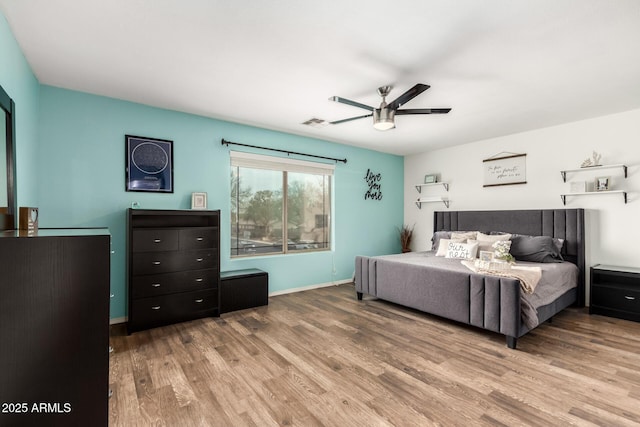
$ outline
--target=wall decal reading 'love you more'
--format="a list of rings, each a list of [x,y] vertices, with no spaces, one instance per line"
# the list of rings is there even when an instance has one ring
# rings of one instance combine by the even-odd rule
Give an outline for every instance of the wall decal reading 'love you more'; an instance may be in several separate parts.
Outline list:
[[[379,200],[378,201],[382,199],[381,184],[381,173],[374,174],[369,168],[364,179],[369,187],[367,191],[364,196],[365,201],[369,199],[375,200]]]

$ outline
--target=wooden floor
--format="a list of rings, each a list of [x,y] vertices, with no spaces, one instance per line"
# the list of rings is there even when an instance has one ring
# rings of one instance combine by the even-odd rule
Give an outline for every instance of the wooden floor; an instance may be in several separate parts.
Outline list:
[[[115,350],[111,357],[110,380],[113,395],[109,402],[110,426],[260,426],[283,425],[310,426],[428,426],[523,425],[546,426],[587,425],[615,426],[640,425],[640,323],[589,315],[583,310],[569,309],[519,340],[517,351],[506,348],[504,337],[373,299],[357,302],[352,284],[271,297],[269,306],[127,335],[115,326],[110,341]]]

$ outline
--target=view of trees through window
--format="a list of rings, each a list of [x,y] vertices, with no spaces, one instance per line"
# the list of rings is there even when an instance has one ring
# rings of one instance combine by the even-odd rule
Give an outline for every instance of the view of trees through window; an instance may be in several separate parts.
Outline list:
[[[232,168],[231,185],[231,256],[240,256],[320,250],[330,249],[330,175],[259,169],[238,166]]]

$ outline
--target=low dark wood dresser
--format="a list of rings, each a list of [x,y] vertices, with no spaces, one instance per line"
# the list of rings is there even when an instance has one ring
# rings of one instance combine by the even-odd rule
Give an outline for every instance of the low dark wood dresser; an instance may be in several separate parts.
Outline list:
[[[32,233],[22,230],[0,232],[0,426],[108,426],[110,263],[110,235],[107,229],[40,229]]]
[[[129,304],[127,329],[129,333],[168,324],[212,316],[219,316],[220,246],[220,210],[156,210],[128,209],[128,276]]]
[[[590,313],[608,316],[635,321],[640,321],[640,268],[605,265],[598,264],[591,268],[591,286]]]
[[[262,270],[256,269],[245,269],[243,270],[228,271],[221,273],[221,313],[226,313],[238,310],[266,305],[268,304],[268,274]]]

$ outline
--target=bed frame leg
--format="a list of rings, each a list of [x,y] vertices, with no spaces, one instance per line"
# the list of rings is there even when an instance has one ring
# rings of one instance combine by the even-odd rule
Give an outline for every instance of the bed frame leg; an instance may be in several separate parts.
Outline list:
[[[361,301],[363,297],[363,293],[361,292],[356,292],[357,296],[357,300],[360,300]]]
[[[516,349],[517,342],[517,338],[515,337],[510,336],[506,336],[506,341],[508,348],[512,349]]]

